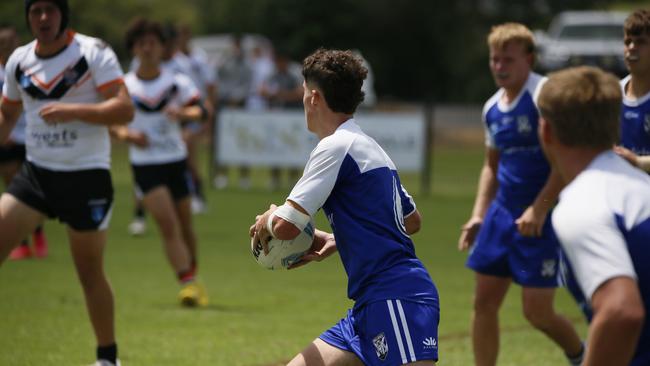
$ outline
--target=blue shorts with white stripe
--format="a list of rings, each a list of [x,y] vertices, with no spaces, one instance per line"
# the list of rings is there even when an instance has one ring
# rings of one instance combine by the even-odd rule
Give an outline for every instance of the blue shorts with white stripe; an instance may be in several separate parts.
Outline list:
[[[355,353],[365,365],[395,366],[422,360],[438,360],[438,326],[440,318],[439,307],[435,305],[419,303],[406,300],[384,300],[370,303],[356,310],[348,310],[347,316],[318,337],[336,348]]]

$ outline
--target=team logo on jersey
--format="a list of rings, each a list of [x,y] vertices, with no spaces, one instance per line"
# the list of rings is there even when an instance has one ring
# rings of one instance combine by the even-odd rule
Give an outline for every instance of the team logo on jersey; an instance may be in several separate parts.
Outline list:
[[[437,342],[435,338],[433,337],[429,337],[425,338],[423,342],[422,342],[424,346],[424,349],[437,349]]]
[[[505,115],[507,116],[503,116],[501,122],[502,125],[507,125],[511,123],[514,120],[513,117],[509,116]]]
[[[75,84],[79,79],[79,75],[78,71],[73,68],[68,68],[70,69],[65,70],[63,74],[63,83],[67,86],[71,86]]]
[[[542,266],[541,275],[544,277],[551,277],[555,276],[556,272],[556,260],[554,259],[551,259],[543,261]]]
[[[529,120],[528,116],[524,115],[517,117],[517,127],[518,131],[520,134],[524,134],[526,135],[531,133],[532,131],[532,127]]]
[[[645,132],[650,134],[650,114],[646,114],[644,120],[644,128]]]
[[[26,74],[22,74],[19,79],[19,82],[22,88],[26,88],[30,86],[31,84],[31,80],[30,76]]]
[[[383,332],[374,337],[372,341],[378,358],[383,361],[386,359],[388,352],[388,346],[385,335]]]
[[[105,199],[99,199],[97,200],[92,200],[88,202],[90,209],[91,218],[95,223],[99,223],[104,219],[106,211],[105,204],[106,206],[107,200]]]

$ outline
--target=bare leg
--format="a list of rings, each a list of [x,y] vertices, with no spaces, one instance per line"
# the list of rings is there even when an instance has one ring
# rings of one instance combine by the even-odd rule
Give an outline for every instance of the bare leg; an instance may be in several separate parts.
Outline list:
[[[96,337],[98,346],[108,346],[115,343],[114,320],[114,303],[112,290],[103,270],[103,251],[106,244],[106,231],[76,231],[69,228],[68,233],[73,257],[78,276],[84,292],[87,308]]]
[[[175,210],[174,202],[168,189],[161,186],[148,192],[143,199],[143,203],[156,222],[163,241],[167,257],[176,274],[190,271],[190,257],[182,236],[180,222]]]
[[[353,353],[339,349],[317,338],[300,353],[293,358],[286,366],[363,366],[361,360]],[[436,365],[434,361],[429,360],[427,361],[420,361],[404,364],[415,366]]]
[[[195,192],[192,192],[192,194],[204,200],[202,189],[202,179],[200,170],[198,166],[198,157],[197,146],[199,142],[197,140],[198,136],[194,135],[188,135],[184,137],[188,153],[187,158],[187,166],[192,178]]]
[[[192,222],[191,199],[189,196],[175,203],[175,209],[180,222],[180,226],[184,243],[185,243],[192,264],[197,264],[198,255],[197,241]]]
[[[582,350],[582,343],[574,327],[569,320],[555,312],[553,305],[555,289],[551,288],[538,288],[524,287],[522,293],[523,310],[526,318],[533,326],[544,333],[564,350],[565,354],[569,356],[577,356]]]
[[[37,227],[45,218],[43,214],[37,211],[18,200],[13,196],[7,193],[0,195],[0,264],[6,259],[11,250],[15,247]]]
[[[499,329],[498,312],[511,282],[510,278],[487,275],[476,273],[476,285],[474,303],[474,311],[472,321],[472,339],[475,361],[475,365],[480,366],[492,366],[496,365],[499,349]]]
[[[293,358],[286,366],[363,366],[363,364],[359,358],[354,354],[335,347],[317,338],[300,353]]]

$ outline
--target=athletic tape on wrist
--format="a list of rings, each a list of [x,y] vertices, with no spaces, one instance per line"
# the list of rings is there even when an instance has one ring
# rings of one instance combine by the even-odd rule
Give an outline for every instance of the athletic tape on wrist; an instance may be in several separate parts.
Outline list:
[[[272,228],[273,224],[272,221],[274,216],[281,218],[291,223],[297,227],[301,231],[303,231],[310,221],[310,216],[301,212],[292,206],[286,203],[279,207],[269,216],[269,220],[267,223],[267,229]],[[270,234],[275,237],[273,233]]]

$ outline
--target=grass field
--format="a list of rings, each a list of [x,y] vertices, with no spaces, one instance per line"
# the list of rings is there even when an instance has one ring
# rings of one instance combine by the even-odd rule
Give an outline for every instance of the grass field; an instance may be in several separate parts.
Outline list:
[[[178,284],[163,255],[158,235],[151,221],[146,237],[131,238],[125,229],[131,218],[131,178],[124,147],[116,146],[114,153],[113,173],[116,192],[116,202],[106,254],[106,266],[116,297],[116,318],[120,357],[124,365],[279,365],[289,359],[323,331],[339,320],[351,303],[346,297],[346,276],[337,257],[293,271],[267,271],[256,265],[249,253],[247,231],[255,216],[273,202],[282,202],[288,192],[269,193],[266,189],[266,171],[254,171],[254,189],[245,192],[232,189],[209,192],[210,213],[194,217],[200,248],[200,273],[211,295],[211,305],[205,309],[183,309],[176,302]],[[71,260],[63,226],[51,220],[46,225],[51,254],[46,259],[4,263],[0,269],[0,365],[84,365],[93,361],[95,343]],[[419,183],[416,176],[403,176],[404,185],[413,193],[423,218],[423,229],[413,237],[417,251],[438,286],[441,298],[440,365],[471,365],[473,361],[469,330],[474,275],[464,267],[465,254],[455,250],[460,227],[469,215],[482,156],[482,148],[444,147],[435,150],[432,194],[426,198],[418,194]],[[562,352],[540,333],[532,330],[521,314],[520,289],[513,286],[501,311],[502,344],[499,365],[565,365]],[[578,310],[562,289],[556,300],[557,308],[578,324],[580,333],[587,331]],[[325,219],[320,213],[316,223],[325,228]]]

